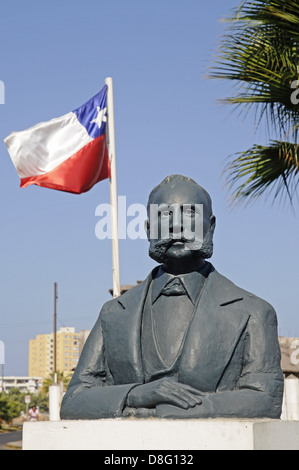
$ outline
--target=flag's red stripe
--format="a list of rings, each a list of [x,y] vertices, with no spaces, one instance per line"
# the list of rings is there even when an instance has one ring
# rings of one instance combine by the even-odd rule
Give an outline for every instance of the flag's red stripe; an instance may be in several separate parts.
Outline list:
[[[87,191],[98,182],[102,180],[110,177],[110,163],[107,148],[105,134],[96,138],[50,172],[41,175],[24,178],[21,179],[21,187],[25,187],[29,185],[34,184],[43,187],[80,194]]]

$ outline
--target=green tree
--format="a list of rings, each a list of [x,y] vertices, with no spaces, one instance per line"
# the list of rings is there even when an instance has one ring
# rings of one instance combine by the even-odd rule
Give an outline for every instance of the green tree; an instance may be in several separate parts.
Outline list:
[[[225,79],[232,81],[236,86],[236,94],[222,101],[233,105],[243,112],[254,111],[257,127],[264,121],[267,125],[268,131],[274,134],[268,145],[256,145],[231,157],[225,168],[226,182],[234,202],[243,200],[251,201],[272,191],[274,201],[277,196],[286,197],[292,202],[298,186],[299,156],[298,147],[299,105],[299,0],[245,0],[229,19],[230,25],[227,32],[222,39],[217,55],[211,69],[210,78]]]
[[[21,392],[18,388],[12,388],[8,391],[7,396],[8,400],[11,401],[15,401],[21,403],[25,402],[24,401],[25,393]]]
[[[8,395],[7,395],[3,393],[0,396],[0,426],[1,428],[2,421],[8,422],[9,423],[15,418],[19,416],[21,412],[21,404],[17,401],[11,400]]]
[[[4,394],[0,394],[0,428],[1,430],[3,420],[4,421],[8,421],[9,420],[9,416],[8,403],[7,399]]]
[[[31,402],[29,406],[31,407],[34,405],[39,407],[40,414],[41,413],[48,413],[49,409],[49,399],[47,395],[45,393],[41,392],[36,395],[35,395],[31,398]]]
[[[9,392],[0,394],[0,428],[1,426],[1,421],[10,422],[15,418],[19,417],[23,411],[24,414],[27,409],[32,407],[33,405],[38,406],[41,413],[48,413],[48,395],[42,392],[36,394],[27,392],[21,392],[18,388],[14,388],[9,390]],[[25,395],[30,395],[31,399],[30,403],[26,407],[25,400]]]

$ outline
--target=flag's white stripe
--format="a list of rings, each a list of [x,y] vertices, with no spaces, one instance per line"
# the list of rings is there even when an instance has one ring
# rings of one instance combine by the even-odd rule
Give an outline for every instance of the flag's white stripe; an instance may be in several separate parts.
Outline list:
[[[66,160],[88,143],[94,140],[87,132],[84,126],[80,124],[75,113],[71,112],[64,116],[40,123],[24,131],[11,133],[4,141],[7,146],[9,153],[20,178],[24,178],[47,173],[55,168]]]

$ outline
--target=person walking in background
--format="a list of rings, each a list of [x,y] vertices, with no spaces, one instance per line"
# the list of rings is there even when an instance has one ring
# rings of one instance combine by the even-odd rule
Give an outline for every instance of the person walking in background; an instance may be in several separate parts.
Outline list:
[[[27,416],[27,420],[30,421],[37,421],[39,418],[39,412],[35,405],[30,409],[29,410]]]

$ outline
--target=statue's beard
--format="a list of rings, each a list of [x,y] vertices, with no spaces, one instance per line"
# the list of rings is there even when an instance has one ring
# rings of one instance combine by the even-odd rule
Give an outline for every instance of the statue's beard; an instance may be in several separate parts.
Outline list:
[[[213,243],[211,230],[209,230],[205,236],[202,242],[193,241],[182,239],[181,240],[185,245],[185,250],[190,252],[192,256],[193,256],[199,259],[208,259],[212,257],[213,253]],[[169,239],[159,239],[150,240],[149,252],[149,256],[153,259],[159,263],[164,263],[168,260],[167,253],[168,248],[177,240],[167,238]]]

